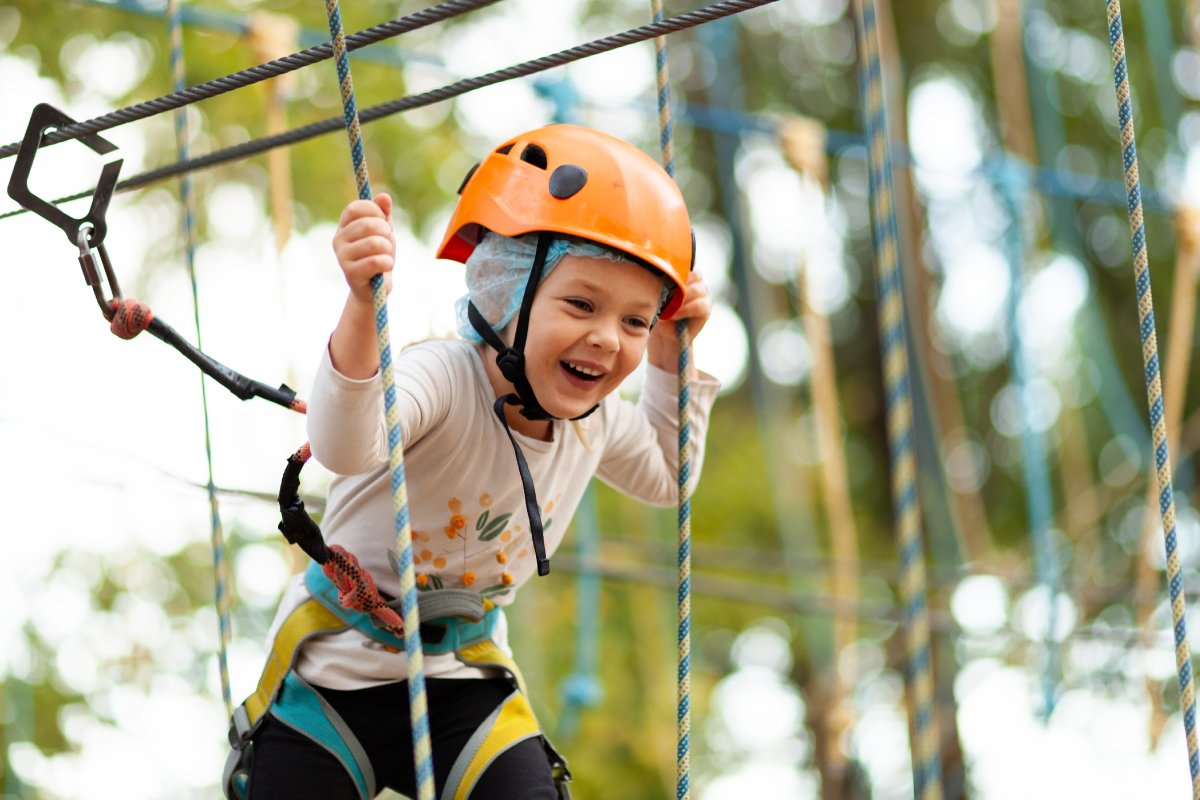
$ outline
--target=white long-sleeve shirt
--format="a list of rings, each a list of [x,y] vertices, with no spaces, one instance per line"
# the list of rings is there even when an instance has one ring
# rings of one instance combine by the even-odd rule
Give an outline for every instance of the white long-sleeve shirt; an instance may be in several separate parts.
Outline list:
[[[511,444],[492,407],[496,398],[475,345],[457,340],[438,340],[415,345],[399,353],[395,361],[396,406],[404,450],[415,571],[419,590],[470,587],[501,607],[512,602],[519,587],[537,573],[521,485]],[[635,499],[664,507],[677,503],[677,376],[650,366],[639,404],[610,395],[592,415],[578,422],[554,419],[549,442],[513,432],[527,459],[542,512],[546,552],[553,556],[592,475]],[[322,529],[327,543],[341,545],[358,557],[384,593],[399,597],[402,587],[386,556],[396,545],[381,377],[355,381],[336,372],[326,351],[318,370],[308,405],[308,432],[314,458],[337,475],[330,484]],[[306,642],[295,668],[311,683],[337,689],[361,688],[407,678],[406,656],[382,650],[358,631],[350,630]],[[719,387],[716,379],[703,375],[692,381],[689,407],[693,446],[692,481],[699,477],[709,413]],[[485,674],[446,655],[426,656],[425,673],[432,677],[478,677]],[[286,590],[274,626],[308,596],[299,575]],[[502,613],[493,638],[507,651],[507,630]]]

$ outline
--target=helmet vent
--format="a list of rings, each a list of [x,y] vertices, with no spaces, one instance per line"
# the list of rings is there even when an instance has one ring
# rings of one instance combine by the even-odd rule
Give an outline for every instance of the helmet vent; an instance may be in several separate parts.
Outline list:
[[[495,153],[502,155],[507,155],[512,150],[513,144],[509,143],[498,148]]]
[[[520,159],[537,167],[544,170],[548,168],[548,160],[544,149],[536,144],[529,144],[523,150],[520,155]]]

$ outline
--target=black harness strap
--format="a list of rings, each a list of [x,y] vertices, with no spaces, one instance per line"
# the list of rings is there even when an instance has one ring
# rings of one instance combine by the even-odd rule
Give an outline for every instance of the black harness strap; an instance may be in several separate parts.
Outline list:
[[[522,485],[536,561],[538,576],[546,576],[549,571],[549,561],[546,553],[540,507],[537,501],[533,479],[526,460],[508,424],[503,407],[508,404],[518,405],[521,401],[516,394],[509,394],[496,399],[493,408],[512,444]]]

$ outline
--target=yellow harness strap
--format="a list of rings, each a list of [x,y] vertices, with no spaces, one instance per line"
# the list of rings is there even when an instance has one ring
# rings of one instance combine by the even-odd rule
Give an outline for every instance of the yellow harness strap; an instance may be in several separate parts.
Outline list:
[[[533,711],[524,694],[515,690],[479,727],[465,745],[448,777],[441,800],[467,800],[479,779],[497,757],[519,742],[540,735],[541,731]]]
[[[268,708],[293,663],[295,655],[304,641],[316,635],[342,630],[349,626],[316,599],[309,599],[292,611],[281,626],[273,641],[256,690],[243,703],[252,726]]]
[[[457,659],[465,665],[482,668],[497,668],[503,671],[513,683],[523,694],[527,692],[523,678],[515,661],[509,656],[493,641],[488,639],[454,651]]]
[[[545,751],[561,800],[570,800],[569,785],[571,778],[566,762],[557,752],[543,734],[526,694],[524,681],[516,662],[492,640],[485,640],[455,651],[456,658],[466,665],[483,668],[497,668],[504,672],[516,690],[482,723],[464,747],[452,768],[441,796],[441,800],[467,800],[476,783],[495,759],[514,745],[533,737],[539,738]]]

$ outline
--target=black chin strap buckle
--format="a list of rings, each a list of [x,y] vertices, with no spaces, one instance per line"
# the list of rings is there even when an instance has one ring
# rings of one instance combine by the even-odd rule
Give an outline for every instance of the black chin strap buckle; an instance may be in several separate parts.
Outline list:
[[[507,348],[498,354],[496,358],[497,366],[506,380],[515,385],[525,379],[524,369],[525,363],[523,353],[511,348]]]

